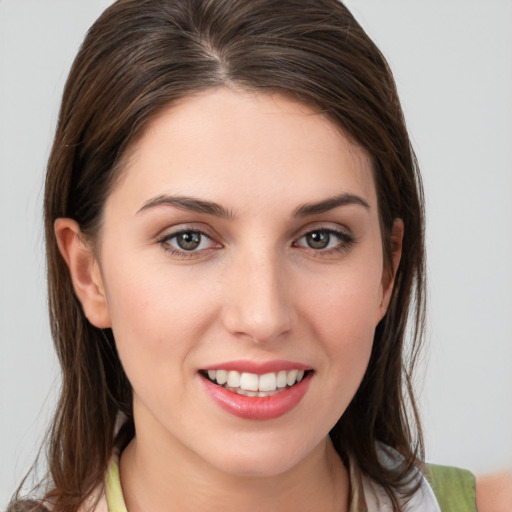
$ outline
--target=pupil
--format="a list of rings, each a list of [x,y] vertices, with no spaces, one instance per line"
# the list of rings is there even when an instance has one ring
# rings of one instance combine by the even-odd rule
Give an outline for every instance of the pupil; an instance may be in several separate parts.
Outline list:
[[[200,233],[192,232],[186,232],[178,235],[177,238],[177,242],[180,248],[184,250],[193,250],[195,249],[200,245],[201,237]]]
[[[321,231],[315,231],[307,235],[307,241],[308,245],[312,248],[319,249],[323,249],[327,247],[329,243],[330,239],[330,235],[328,233]]]

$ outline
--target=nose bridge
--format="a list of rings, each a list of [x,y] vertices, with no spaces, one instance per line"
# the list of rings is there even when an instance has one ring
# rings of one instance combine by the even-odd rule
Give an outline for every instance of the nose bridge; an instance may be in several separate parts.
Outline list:
[[[277,338],[291,328],[292,318],[292,305],[290,301],[289,286],[285,264],[285,258],[272,246],[265,248],[261,246],[258,248],[250,247],[238,254],[231,262],[228,281],[229,297],[225,304],[224,313],[224,320],[226,328],[234,334],[247,336],[257,342],[264,342]]]

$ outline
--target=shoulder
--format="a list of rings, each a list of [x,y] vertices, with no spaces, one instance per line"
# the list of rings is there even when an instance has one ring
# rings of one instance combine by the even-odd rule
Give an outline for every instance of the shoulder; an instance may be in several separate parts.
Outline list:
[[[512,470],[493,474],[480,476],[476,480],[476,500],[478,512],[512,512]]]

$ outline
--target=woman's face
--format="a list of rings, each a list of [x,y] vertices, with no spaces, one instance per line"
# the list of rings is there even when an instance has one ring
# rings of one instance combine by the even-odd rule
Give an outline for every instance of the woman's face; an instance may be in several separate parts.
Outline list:
[[[220,88],[192,96],[158,115],[131,149],[124,173],[106,202],[98,254],[106,322],[112,327],[122,363],[133,388],[137,444],[154,453],[178,455],[238,475],[272,475],[288,470],[321,449],[329,432],[356,393],[368,363],[375,328],[384,313],[391,288],[384,277],[376,193],[369,158],[324,116],[283,96],[241,92]]]

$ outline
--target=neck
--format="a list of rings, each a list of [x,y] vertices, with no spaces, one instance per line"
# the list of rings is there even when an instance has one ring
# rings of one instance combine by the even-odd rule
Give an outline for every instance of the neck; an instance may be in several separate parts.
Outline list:
[[[175,510],[182,512],[198,512],[216,509],[231,512],[239,511],[254,512],[265,510],[272,512],[283,512],[291,510],[302,512],[316,510],[342,512],[348,511],[349,480],[347,472],[329,439],[325,439],[305,458],[293,467],[279,474],[270,476],[242,476],[222,471],[195,455],[187,454],[184,448],[176,445],[163,448],[159,442],[157,451],[155,444],[139,436],[130,443],[121,456],[120,473],[124,497],[129,512],[141,512],[149,510],[160,512]]]

